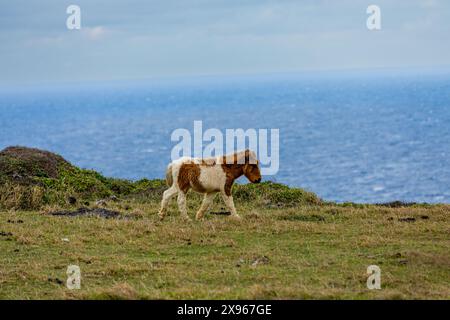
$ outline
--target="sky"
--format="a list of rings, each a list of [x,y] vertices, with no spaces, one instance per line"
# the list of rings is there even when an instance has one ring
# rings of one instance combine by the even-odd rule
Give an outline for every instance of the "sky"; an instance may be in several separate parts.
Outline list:
[[[441,68],[450,66],[450,1],[445,0],[239,0],[62,0],[0,0],[0,85],[9,85],[137,79],[178,76],[243,74],[385,68]],[[372,3],[381,8],[381,31],[369,31],[366,26],[367,8]],[[81,30],[68,30],[66,26],[67,6],[75,4],[81,8]]]

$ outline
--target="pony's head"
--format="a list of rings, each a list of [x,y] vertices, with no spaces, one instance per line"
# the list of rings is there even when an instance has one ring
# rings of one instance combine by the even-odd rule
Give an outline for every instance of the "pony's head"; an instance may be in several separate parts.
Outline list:
[[[243,175],[252,183],[257,183],[261,182],[261,174],[259,166],[259,162],[257,159],[255,152],[248,149],[247,150],[227,155],[220,159],[221,163],[233,173],[234,178],[237,178]]]
[[[262,178],[259,166],[259,162],[257,159],[256,155],[253,151],[247,150],[245,152],[245,163],[243,168],[243,172],[246,178],[252,183],[260,183]]]

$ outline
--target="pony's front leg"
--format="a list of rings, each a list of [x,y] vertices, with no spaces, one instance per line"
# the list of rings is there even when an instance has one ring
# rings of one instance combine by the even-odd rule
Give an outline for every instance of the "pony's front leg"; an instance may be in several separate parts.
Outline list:
[[[232,217],[239,219],[241,218],[237,213],[235,208],[233,199],[231,195],[229,196],[224,192],[221,193],[223,200],[230,211]]]
[[[191,220],[188,215],[187,213],[186,204],[186,193],[180,190],[178,194],[178,198],[177,200],[180,213],[183,219],[190,221]]]
[[[200,208],[199,209],[196,215],[196,219],[199,220],[203,218],[204,214],[211,204],[214,198],[215,194],[216,193],[208,193],[204,195],[204,198]]]

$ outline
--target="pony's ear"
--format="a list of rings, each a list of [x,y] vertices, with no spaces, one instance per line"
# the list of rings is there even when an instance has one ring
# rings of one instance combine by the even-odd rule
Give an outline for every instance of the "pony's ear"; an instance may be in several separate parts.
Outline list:
[[[257,164],[258,162],[257,157],[255,152],[248,149],[246,150],[245,151],[246,163],[251,164]]]

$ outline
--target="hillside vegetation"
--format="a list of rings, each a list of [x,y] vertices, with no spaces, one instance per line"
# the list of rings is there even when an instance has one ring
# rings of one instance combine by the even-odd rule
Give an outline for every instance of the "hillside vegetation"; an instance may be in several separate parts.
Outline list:
[[[47,205],[57,205],[65,207],[77,204],[87,205],[93,201],[112,197],[131,198],[147,201],[154,200],[160,200],[163,192],[167,187],[165,181],[158,179],[151,180],[143,179],[135,182],[127,180],[105,177],[96,171],[77,168],[57,154],[36,149],[21,147],[8,147],[0,152],[0,209],[11,209],[35,210]],[[255,205],[274,206],[289,206],[303,204],[320,204],[321,200],[314,194],[298,188],[290,188],[281,184],[268,182],[258,185],[237,185],[234,191],[234,195],[237,201],[253,201]]]

